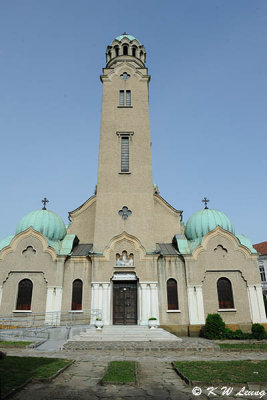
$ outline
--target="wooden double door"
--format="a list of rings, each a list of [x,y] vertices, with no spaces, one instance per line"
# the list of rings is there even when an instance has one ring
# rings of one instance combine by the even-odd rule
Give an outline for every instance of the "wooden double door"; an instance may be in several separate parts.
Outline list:
[[[133,325],[137,324],[137,281],[128,281],[126,282],[121,281],[117,282],[113,282],[113,325]]]

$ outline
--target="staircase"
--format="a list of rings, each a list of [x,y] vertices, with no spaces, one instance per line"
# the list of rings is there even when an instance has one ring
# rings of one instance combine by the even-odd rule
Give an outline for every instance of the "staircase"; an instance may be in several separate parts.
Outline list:
[[[114,325],[112,326],[104,326],[102,330],[96,330],[95,327],[91,327],[84,332],[82,332],[78,335],[73,336],[69,341],[74,342],[78,341],[87,342],[177,342],[183,340],[163,329],[159,328],[154,329],[150,329],[146,326],[130,325]]]

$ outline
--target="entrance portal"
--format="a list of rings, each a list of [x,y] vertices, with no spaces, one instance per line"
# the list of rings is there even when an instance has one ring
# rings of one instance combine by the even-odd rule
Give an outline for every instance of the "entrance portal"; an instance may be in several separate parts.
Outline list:
[[[113,284],[113,325],[132,325],[137,324],[137,281],[118,282],[116,280]]]

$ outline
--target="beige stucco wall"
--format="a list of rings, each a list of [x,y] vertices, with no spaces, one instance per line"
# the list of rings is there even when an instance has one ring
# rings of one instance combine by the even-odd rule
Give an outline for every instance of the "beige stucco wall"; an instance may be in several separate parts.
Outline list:
[[[68,229],[68,234],[75,234],[79,239],[79,243],[93,243],[94,241],[95,220],[96,200],[96,196],[92,196],[83,204],[75,210],[70,213],[72,222]]]
[[[67,260],[65,264],[64,273],[63,286],[62,307],[62,311],[71,311],[72,293],[72,285],[74,280],[79,279],[83,282],[82,307],[83,311],[89,312],[91,305],[91,287],[92,275],[91,262],[88,257],[72,257]]]
[[[158,258],[158,265],[159,297],[159,307],[160,321],[161,325],[187,325],[189,320],[188,319],[188,307],[186,287],[185,273],[185,269],[183,261],[180,257],[172,256],[163,257]],[[167,291],[167,282],[171,277],[177,281],[178,294],[178,298],[179,312],[168,312]]]
[[[57,285],[62,272],[58,270],[54,252],[51,250],[47,251],[47,246],[45,238],[41,235],[37,233],[31,233],[31,229],[19,235],[12,241],[10,246],[2,251],[0,255],[0,285],[3,287],[2,300],[0,307],[0,313],[11,313],[16,307],[18,288],[18,284],[20,280],[27,278],[33,282],[32,305],[32,312],[45,312],[46,302],[46,296],[47,286]]]
[[[245,247],[240,244],[234,235],[217,227],[215,230],[207,234],[203,240],[201,246],[194,250],[192,256],[185,256],[186,267],[187,285],[201,285],[203,292],[204,313],[206,318],[208,313],[213,313],[218,312],[219,307],[218,303],[217,284],[217,280],[222,277],[226,277],[231,281],[233,293],[234,304],[236,311],[219,311],[224,321],[228,324],[250,323],[251,319],[247,285],[258,285],[260,282],[257,264],[257,255],[253,254]]]

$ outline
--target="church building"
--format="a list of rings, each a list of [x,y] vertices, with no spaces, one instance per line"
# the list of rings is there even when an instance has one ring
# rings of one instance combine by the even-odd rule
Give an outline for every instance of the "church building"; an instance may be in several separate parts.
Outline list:
[[[100,78],[103,86],[97,185],[94,195],[68,214],[70,222],[67,227],[59,216],[46,208],[47,199],[43,199],[44,207],[26,214],[18,224],[15,233],[0,241],[0,315],[11,315],[18,317],[32,313],[43,313],[45,322],[50,324],[51,311],[58,314],[58,324],[63,313],[91,313],[90,323],[94,323],[97,315],[101,316],[105,325],[147,325],[150,317],[157,318],[159,325],[182,335],[197,335],[208,313],[219,313],[230,328],[248,330],[253,322],[266,323],[260,276],[257,263],[258,255],[247,237],[236,234],[232,223],[223,212],[207,208],[208,200],[204,198],[205,208],[193,214],[185,225],[182,218],[182,211],[175,209],[160,195],[157,187],[153,185],[150,142],[149,103],[149,86],[150,78],[146,64],[146,52],[144,47],[134,36],[123,34],[114,39],[106,51],[106,65]]]

